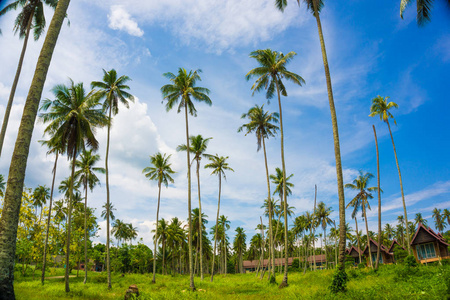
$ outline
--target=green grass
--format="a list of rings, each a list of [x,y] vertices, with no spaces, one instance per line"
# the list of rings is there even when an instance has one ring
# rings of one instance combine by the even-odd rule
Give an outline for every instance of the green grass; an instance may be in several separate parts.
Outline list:
[[[112,281],[112,289],[108,291],[106,281],[106,273],[88,273],[88,284],[84,285],[82,273],[79,278],[70,278],[70,293],[64,293],[64,279],[48,279],[42,287],[38,276],[33,279],[29,277],[18,277],[15,283],[16,299],[123,299],[125,292],[129,285],[134,284],[138,286],[141,295],[138,299],[289,299],[447,299],[450,295],[450,267],[422,267],[411,270],[401,266],[382,266],[377,273],[368,269],[358,270],[349,270],[348,275],[350,280],[347,285],[347,292],[338,294],[331,294],[328,288],[331,282],[333,270],[325,270],[305,273],[289,272],[289,287],[280,290],[277,285],[269,285],[266,280],[255,279],[255,274],[216,275],[212,284],[207,275],[202,282],[198,277],[194,278],[197,292],[189,292],[189,276],[183,276],[157,275],[156,284],[151,283],[152,275],[127,274],[123,277],[119,274],[113,274]],[[281,283],[282,275],[277,275],[277,284]]]

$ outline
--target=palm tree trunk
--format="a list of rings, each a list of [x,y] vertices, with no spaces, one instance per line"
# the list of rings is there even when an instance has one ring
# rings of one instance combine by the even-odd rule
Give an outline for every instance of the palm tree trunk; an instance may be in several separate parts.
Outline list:
[[[355,218],[355,222],[356,232],[358,247],[359,259],[359,263],[362,263],[361,251],[361,247],[359,233],[358,228],[356,215]]]
[[[365,205],[366,207],[366,203],[362,203],[363,212],[364,216],[366,229],[367,239],[368,254],[369,254],[370,267],[373,268],[373,263],[371,251],[370,239],[369,235],[367,219]]]
[[[273,217],[271,196],[270,187],[270,183],[267,158],[265,143],[265,139],[263,137],[262,141],[263,143],[263,147],[265,163],[266,177],[267,181],[268,195],[267,202],[268,200],[269,220],[269,249],[268,266],[269,274],[268,276],[269,280],[274,273],[275,259],[274,254],[273,229],[272,221]]]
[[[162,270],[164,275],[166,275],[165,260],[165,239],[163,239],[162,242],[163,260],[162,258]]]
[[[88,263],[87,256],[87,193],[88,188],[87,183],[87,176],[85,179],[85,196],[84,215],[84,233],[85,255],[84,267],[85,271],[85,275],[83,283],[86,284],[87,280],[87,267]]]
[[[377,161],[377,177],[378,197],[378,240],[377,257],[375,267],[375,269],[378,269],[379,261],[380,257],[381,239],[381,200],[380,179],[380,174],[379,157],[379,153],[377,139],[376,130],[374,124],[373,127],[374,135],[376,147]]]
[[[395,145],[394,141],[389,122],[390,121],[386,120],[388,127],[392,143],[396,162],[397,170],[398,168],[399,180],[401,189],[403,208],[404,210],[406,234],[407,240],[406,238],[407,244],[408,254],[411,255],[410,240],[410,238],[407,213],[406,204],[405,200],[401,173],[398,161]]]
[[[152,283],[154,283],[156,282],[155,278],[156,270],[156,260],[157,242],[158,232],[159,214],[160,203],[161,185],[161,180],[158,180],[158,190],[159,188],[158,195],[157,213],[156,216],[156,225],[155,234],[154,245],[154,249],[153,258],[154,256],[153,263],[153,274]]]
[[[263,267],[264,267],[264,263],[263,265],[264,259],[264,251],[265,245],[264,230],[262,218],[260,215],[261,229],[262,240],[261,251],[261,262]],[[268,266],[270,262],[270,249],[269,251],[269,255]],[[264,272],[262,272],[261,280],[263,278],[264,274]],[[270,270],[269,272],[269,279],[270,277]],[[270,203],[269,206],[271,205]],[[268,200],[270,200],[269,198]],[[267,171],[267,168],[266,169]],[[270,192],[269,193],[270,195]]]
[[[199,208],[199,231],[200,251],[199,255],[200,263],[200,273],[201,279],[203,282],[204,277],[203,272],[203,256],[202,237],[202,214],[201,201],[200,182],[199,167],[200,169],[200,161],[201,160],[197,159],[197,168],[196,173],[197,171],[198,188]]]
[[[5,111],[5,115],[4,117],[0,134],[0,157],[1,155],[3,145],[9,118],[12,107],[14,97],[20,75],[25,54],[29,37],[33,16],[31,13],[27,24],[26,33],[24,37],[24,41],[18,65],[14,79],[11,89],[10,96]]]
[[[188,209],[189,227],[188,231],[189,255],[189,262],[190,282],[190,290],[195,291],[196,289],[194,283],[193,264],[192,241],[192,230],[191,203],[191,182],[190,159],[189,142],[188,117],[188,113],[187,106],[185,103],[185,109],[186,131],[186,135],[187,143],[186,141],[187,149],[187,156],[188,178]]]
[[[47,221],[46,236],[44,245],[43,262],[41,280],[42,286],[44,283],[45,273],[46,263],[46,259],[48,242],[49,230],[51,217],[51,213],[53,196],[54,186],[56,174],[56,170],[58,157],[59,152],[56,152],[55,163],[54,162],[53,175],[52,184],[50,196],[50,200],[48,216]]]
[[[325,266],[327,270],[328,268],[327,252],[326,234],[326,226],[324,229],[324,235],[325,251]]]
[[[337,233],[337,229],[334,221],[333,220],[335,232],[336,233],[335,240],[335,268],[337,268],[338,254],[338,247],[337,242],[338,238]]]
[[[109,152],[110,138],[111,116],[111,104],[110,102],[109,113],[109,120],[107,134],[107,141],[105,161],[106,184],[107,198],[107,208],[106,206],[107,214],[106,218],[107,224],[107,233],[106,252],[107,256],[106,260],[108,277],[107,281],[108,283],[108,289],[111,289],[112,285],[111,284],[111,280],[110,257],[110,202],[109,179],[109,173],[108,164]]]
[[[283,174],[283,194],[284,208],[285,230],[285,242],[284,240],[285,246],[285,265],[284,276],[280,287],[284,287],[288,285],[288,267],[287,269],[288,263],[288,225],[287,210],[288,204],[287,206],[286,179],[286,171],[284,153],[284,136],[283,125],[281,100],[279,86],[278,82],[278,78],[274,76],[273,80],[275,80],[276,84],[278,98],[279,110],[280,131],[281,151],[282,170]]]
[[[316,217],[316,207],[317,189],[317,185],[315,185],[315,194],[314,203],[313,220],[313,228],[312,226],[313,231],[312,236],[313,234],[313,241],[312,239],[313,249],[313,255],[314,271],[316,271],[316,266],[315,243],[315,228],[314,224],[315,222],[314,218]]]
[[[339,201],[340,236],[339,247],[339,270],[345,270],[345,246],[346,242],[345,213],[345,202],[343,181],[342,168],[339,139],[338,126],[336,112],[334,103],[331,79],[328,63],[325,45],[320,18],[318,13],[316,1],[313,1],[314,14],[317,24],[320,41],[325,73],[330,110],[333,130],[334,146],[336,165],[337,180]]]
[[[74,177],[75,167],[76,155],[76,151],[74,151],[72,159],[72,168],[71,175],[72,181],[71,179],[69,194],[69,206],[68,208],[67,227],[66,251],[65,258],[65,289],[66,293],[70,292],[69,283],[69,277],[70,263],[69,259],[70,253],[70,245],[71,223],[72,204],[73,200],[73,189]]]
[[[211,276],[210,281],[213,282],[214,270],[215,255],[217,242],[218,227],[219,215],[220,205],[221,187],[221,176],[219,173],[219,187],[218,206],[216,220],[215,234],[214,239],[214,244],[213,255],[211,271]]]
[[[13,284],[14,280],[14,265],[16,246],[16,241],[22,193],[23,189],[26,167],[34,125],[38,110],[43,88],[51,60],[58,37],[70,0],[59,0],[51,22],[37,62],[36,69],[28,94],[25,104],[21,121],[11,161],[6,193],[4,199],[2,215],[0,219],[0,299],[15,299]]]

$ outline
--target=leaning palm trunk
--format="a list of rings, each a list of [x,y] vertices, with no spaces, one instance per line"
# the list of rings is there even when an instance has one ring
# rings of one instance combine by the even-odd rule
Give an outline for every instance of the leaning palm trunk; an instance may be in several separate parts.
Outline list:
[[[202,214],[201,201],[200,182],[200,176],[199,171],[200,165],[200,161],[201,160],[197,159],[197,174],[198,188],[199,208],[199,238],[200,248],[199,252],[200,268],[200,274],[202,282],[204,278],[203,271],[203,257],[202,238],[202,232],[203,234],[202,225]]]
[[[219,218],[220,203],[221,189],[221,176],[219,173],[219,188],[218,207],[216,219],[216,223],[214,241],[214,245],[212,262],[211,271],[211,277],[210,281],[213,282],[214,270],[215,255],[217,243],[218,226]]]
[[[88,264],[87,253],[87,230],[88,232],[87,225],[87,197],[88,191],[87,193],[88,188],[87,181],[87,177],[85,177],[85,196],[84,215],[84,231],[85,257],[84,267],[85,271],[85,275],[83,283],[86,284],[87,280],[87,268]]]
[[[2,128],[0,134],[0,157],[1,155],[2,149],[7,127],[10,114],[12,107],[14,97],[21,71],[25,53],[26,51],[29,35],[33,18],[33,14],[31,14],[27,24],[26,32],[22,49],[18,65],[14,79],[11,89],[10,96],[5,111],[5,115],[3,121]]]
[[[45,275],[46,261],[47,250],[48,242],[49,231],[51,216],[52,205],[54,186],[56,174],[56,170],[58,157],[58,152],[56,152],[55,163],[54,162],[53,175],[52,184],[50,196],[50,200],[48,216],[47,221],[46,236],[44,245],[43,262],[41,279],[41,283],[44,284]]]
[[[158,190],[159,188],[158,195],[158,201],[156,219],[156,227],[155,231],[154,248],[154,252],[153,257],[154,255],[153,264],[153,274],[152,283],[154,283],[156,282],[155,278],[156,270],[156,258],[157,244],[158,230],[159,214],[160,202],[161,184],[161,180],[159,180],[158,183]]]
[[[377,139],[375,126],[373,125],[374,136],[375,140],[376,147],[377,161],[377,178],[378,198],[378,241],[377,256],[376,260],[375,269],[378,269],[379,261],[380,257],[381,237],[381,199],[380,178],[380,174],[379,157],[379,153]]]
[[[189,261],[190,283],[190,289],[195,292],[196,289],[194,283],[193,264],[192,241],[192,228],[191,205],[191,181],[190,160],[189,141],[188,118],[188,114],[187,105],[185,101],[185,113],[186,127],[187,151],[187,155],[188,177],[188,211],[189,227],[188,231],[189,255]]]
[[[336,165],[337,180],[339,201],[340,236],[339,247],[339,262],[340,266],[339,269],[344,270],[345,268],[345,246],[346,242],[345,215],[345,202],[343,181],[342,168],[339,139],[338,126],[333,96],[331,80],[326,51],[322,30],[321,23],[317,7],[317,3],[313,0],[314,15],[316,19],[320,41],[323,60],[326,80],[327,84],[327,88],[330,110],[333,130],[334,146]]]
[[[365,222],[367,238],[367,245],[369,256],[370,267],[373,268],[373,263],[371,251],[371,247],[370,242],[369,233],[367,219],[365,205],[365,203],[363,203],[362,208],[363,206],[363,211]],[[379,245],[378,245],[379,247],[381,246]]]
[[[51,60],[58,37],[70,0],[59,0],[38,59],[36,69],[25,104],[21,121],[11,161],[6,193],[4,198],[3,211],[0,220],[0,299],[15,299],[14,289],[13,285],[14,279],[14,261],[15,257],[17,232],[18,226],[21,201],[27,162],[34,125],[38,110],[43,88]]]
[[[397,170],[398,168],[399,180],[401,189],[403,208],[404,210],[406,234],[407,239],[406,240],[407,244],[408,254],[411,254],[410,243],[410,238],[408,222],[406,205],[403,188],[401,173],[399,165],[395,146],[394,141],[389,122],[390,121],[386,120],[388,127],[392,143],[396,162]]]
[[[107,134],[107,141],[105,161],[106,184],[107,198],[107,208],[106,206],[107,211],[106,215],[107,227],[107,234],[106,253],[107,257],[106,258],[108,278],[107,280],[108,284],[108,289],[111,289],[111,280],[110,257],[110,202],[109,179],[109,171],[108,164],[109,152],[110,138],[111,116],[111,104],[110,102],[109,113],[109,120]]]
[[[70,263],[69,259],[70,253],[70,246],[71,224],[71,215],[72,211],[73,195],[73,188],[75,167],[76,155],[76,151],[74,151],[72,161],[72,166],[71,177],[72,179],[70,184],[69,195],[69,205],[68,209],[67,226],[66,230],[67,230],[66,246],[65,261],[65,289],[66,293],[70,292],[69,283]]]
[[[268,166],[265,143],[265,139],[263,137],[262,141],[263,143],[263,147],[265,163],[266,175],[268,192],[268,196],[269,224],[269,247],[268,268],[269,273],[268,275],[269,281],[274,272],[275,261],[274,252],[275,252],[274,247],[273,237],[272,214],[272,205],[270,189],[270,183],[268,167]]]

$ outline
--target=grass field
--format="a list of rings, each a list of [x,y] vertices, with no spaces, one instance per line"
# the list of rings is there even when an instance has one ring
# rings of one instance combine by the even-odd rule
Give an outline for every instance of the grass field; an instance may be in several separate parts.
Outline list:
[[[151,274],[125,274],[123,278],[120,274],[113,274],[112,281],[112,289],[108,291],[106,281],[106,273],[88,273],[88,283],[84,286],[82,273],[79,278],[70,278],[71,293],[64,293],[64,279],[49,279],[45,281],[45,286],[41,285],[39,277],[18,277],[15,282],[16,299],[123,299],[129,285],[134,284],[138,286],[140,294],[139,299],[450,299],[450,266],[423,266],[411,269],[403,266],[388,265],[382,266],[377,273],[368,269],[356,270],[348,270],[349,281],[347,285],[347,292],[338,294],[331,294],[328,288],[332,279],[333,270],[326,270],[303,273],[289,272],[289,287],[280,290],[277,285],[271,285],[265,280],[256,279],[253,273],[242,274],[216,275],[212,284],[207,276],[202,282],[199,277],[194,278],[197,292],[189,292],[189,276],[157,275],[156,284],[151,284]],[[281,283],[282,275],[277,275],[277,282]]]

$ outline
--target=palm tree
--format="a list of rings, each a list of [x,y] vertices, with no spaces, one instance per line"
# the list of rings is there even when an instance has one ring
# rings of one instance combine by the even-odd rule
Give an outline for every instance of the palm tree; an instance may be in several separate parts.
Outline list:
[[[168,233],[168,228],[169,224],[163,217],[157,224],[156,229],[152,230],[152,232],[155,232],[154,239],[154,243],[157,244],[159,240],[160,243],[161,241],[162,247],[162,255],[163,253],[162,262],[162,273],[164,274],[166,273],[165,266],[165,250]],[[154,261],[154,266],[156,262],[157,261]],[[156,256],[156,251],[155,254]]]
[[[99,105],[98,99],[90,93],[86,95],[84,88],[82,83],[76,84],[70,79],[70,86],[60,85],[55,86],[52,90],[56,99],[53,101],[46,99],[43,104],[45,111],[50,107],[50,112],[43,114],[42,119],[46,122],[51,122],[44,132],[53,134],[55,138],[60,141],[61,147],[72,161],[71,181],[69,189],[69,201],[67,239],[66,248],[66,270],[65,274],[66,292],[70,292],[69,283],[69,264],[71,221],[72,202],[76,160],[77,155],[88,146],[94,150],[98,149],[98,142],[94,135],[96,126],[105,126],[108,122],[101,109],[97,108]]]
[[[100,155],[92,153],[92,150],[85,150],[80,154],[80,159],[75,162],[76,167],[78,169],[75,173],[75,178],[84,184],[85,194],[84,217],[84,231],[85,253],[85,275],[83,283],[86,284],[87,280],[87,266],[86,268],[88,262],[87,257],[87,198],[88,192],[87,194],[88,186],[92,193],[94,187],[101,182],[100,181],[97,176],[94,172],[105,173],[105,169],[100,167],[93,167],[100,159]]]
[[[158,199],[156,219],[156,228],[155,235],[158,236],[158,225],[160,202],[161,184],[164,184],[167,189],[169,182],[174,184],[174,180],[170,175],[176,173],[171,169],[171,165],[169,162],[170,154],[166,158],[166,154],[162,154],[159,152],[154,155],[150,157],[151,167],[147,167],[143,170],[144,176],[150,180],[158,181]],[[156,264],[154,261],[153,266],[153,276],[152,283],[155,283]],[[156,256],[157,241],[155,238],[154,252]]]
[[[238,262],[239,267],[239,271],[240,273],[244,273],[243,266],[243,253],[246,249],[246,237],[245,230],[241,227],[237,227],[235,231],[236,231],[236,235],[233,244],[234,250],[237,254],[239,263]]]
[[[363,218],[365,219],[366,231],[368,237],[369,237],[369,233],[367,220],[366,207],[370,210],[371,209],[368,200],[373,198],[372,194],[368,192],[379,190],[377,187],[368,187],[368,183],[370,179],[374,177],[372,173],[364,173],[361,171],[359,171],[359,176],[351,183],[345,184],[345,188],[347,188],[358,191],[358,194],[347,204],[347,208],[350,206],[354,208],[352,216],[356,221],[356,215],[359,208],[362,208],[363,214]],[[372,256],[370,250],[370,243],[368,238],[367,241],[367,246],[369,250],[369,254],[370,264],[373,268]]]
[[[131,243],[133,242],[131,241],[136,239],[138,235],[138,231],[137,227],[133,227],[132,223],[127,223],[125,229],[126,227],[125,233],[126,233],[125,237],[125,241],[130,241],[130,245]]]
[[[101,217],[106,221],[108,217],[111,221],[114,221],[115,220],[115,216],[113,211],[117,210],[111,202],[109,204],[105,203],[102,207],[103,209],[101,215]]]
[[[388,223],[387,223],[384,228],[385,233],[387,236],[389,240],[391,240],[394,234],[394,230],[392,226]]]
[[[4,180],[4,177],[1,173],[0,176],[0,197],[2,197],[3,199],[4,195],[6,184]]]
[[[306,3],[308,11],[312,12],[316,20],[320,42],[323,61],[326,80],[331,117],[333,132],[334,146],[336,165],[337,181],[339,201],[339,216],[340,222],[339,226],[340,230],[339,255],[339,270],[344,271],[345,267],[345,223],[345,203],[343,179],[341,158],[338,125],[333,95],[331,79],[322,28],[320,17],[320,12],[324,5],[324,0],[302,0]],[[287,4],[287,0],[275,0],[276,7],[283,12]],[[296,1],[300,6],[300,0]]]
[[[220,230],[219,236],[221,240],[222,244],[222,248],[223,264],[223,271],[226,276],[227,272],[227,246],[228,242],[227,238],[226,231],[230,229],[230,223],[231,223],[226,216],[222,215],[221,215],[219,219],[219,224],[218,222],[219,228],[219,232]]]
[[[393,147],[395,157],[396,165],[398,170],[400,186],[401,190],[404,213],[406,224],[408,224],[408,221],[406,205],[403,188],[401,173],[398,161],[395,145],[389,122],[389,118],[392,118],[394,120],[394,124],[396,124],[394,117],[389,111],[392,108],[398,108],[397,104],[393,102],[386,102],[390,97],[384,97],[378,96],[372,99],[372,104],[370,110],[371,112],[369,116],[373,117],[378,115],[382,121],[386,122],[388,127]],[[406,225],[407,244],[408,252],[411,253],[410,244],[410,237],[409,230]]]
[[[268,199],[271,198],[269,175],[265,142],[265,138],[274,137],[279,127],[274,124],[278,123],[279,114],[266,112],[262,109],[264,105],[260,106],[256,105],[250,109],[247,113],[242,114],[241,119],[249,118],[249,123],[242,125],[238,130],[239,133],[245,129],[246,135],[254,131],[257,139],[257,151],[261,150],[261,143],[263,147],[267,184],[268,194]],[[269,226],[269,267],[269,281],[271,277],[271,270],[274,270],[275,261],[274,254],[273,232],[272,223],[273,209],[271,205],[268,206]],[[271,202],[268,202],[269,205]]]
[[[30,30],[33,29],[34,38],[36,42],[43,32],[46,24],[43,3],[55,9],[58,1],[56,0],[39,0],[35,1],[21,0],[16,0],[0,11],[0,17],[9,11],[14,10],[21,6],[22,10],[16,18],[14,28],[14,33],[19,33],[19,38],[24,39],[24,41],[17,69],[11,89],[10,95],[6,109],[0,134],[0,156],[1,154],[4,140],[11,110],[15,93],[20,75],[30,33]]]
[[[127,228],[127,224],[120,220],[120,219],[116,219],[112,227],[111,233],[113,234],[117,241],[117,246],[118,248],[121,241],[123,241],[122,242],[126,240],[127,236],[127,232],[126,234]]]
[[[193,268],[192,245],[191,200],[191,184],[189,135],[188,118],[188,110],[190,115],[196,116],[196,109],[191,99],[211,105],[212,103],[208,95],[210,91],[206,88],[196,86],[197,81],[201,81],[199,74],[202,70],[191,71],[188,73],[184,68],[179,68],[177,76],[170,72],[162,74],[173,83],[162,86],[161,90],[164,100],[167,100],[166,106],[166,110],[169,111],[179,103],[177,110],[179,114],[184,106],[185,113],[186,135],[186,146],[188,174],[188,201],[189,231],[188,235],[189,251],[189,260],[190,286],[191,290],[195,290]]]
[[[378,245],[382,244],[381,213],[381,198],[380,177],[380,172],[379,153],[378,144],[375,126],[373,124],[373,129],[376,148],[377,164],[377,178],[378,210]],[[376,260],[375,269],[378,269],[379,262],[380,256],[380,252],[381,248],[379,246],[377,249],[377,256]]]
[[[107,140],[105,162],[106,177],[107,205],[107,210],[109,207],[110,200],[109,181],[109,177],[108,160],[109,156],[110,134],[112,115],[117,115],[119,111],[119,101],[127,108],[129,108],[129,101],[134,102],[134,96],[127,92],[130,88],[126,83],[132,79],[125,75],[118,77],[116,70],[112,69],[108,72],[103,69],[104,76],[103,77],[103,81],[94,81],[90,84],[93,89],[97,88],[96,96],[100,99],[105,99],[103,106],[104,111],[108,111],[108,118],[109,120],[107,132]],[[108,288],[111,289],[110,251],[109,247],[110,241],[109,242],[110,223],[109,218],[107,218],[107,241],[106,248],[107,256]]]
[[[415,221],[414,225],[418,225],[420,223],[424,225],[425,226],[429,225],[427,224],[427,220],[423,218],[421,213],[419,212],[420,213],[416,213],[415,217]],[[444,211],[445,213],[445,210]]]
[[[39,222],[40,224],[42,217],[43,207],[46,203],[47,201],[50,197],[50,189],[44,185],[45,186],[40,185],[34,189],[32,196],[33,205],[35,206],[36,210],[36,215],[37,213],[37,207],[40,207],[41,209],[40,217]]]
[[[448,209],[443,209],[443,218],[446,218],[447,219],[447,223],[450,227],[450,210]],[[425,219],[424,221],[426,221]]]
[[[431,9],[433,4],[433,0],[416,0],[417,8],[417,23],[419,26],[423,26],[431,20]],[[401,0],[400,3],[400,15],[403,20],[403,13],[406,8],[411,2],[413,0]],[[446,0],[447,4],[450,4],[450,0]]]
[[[325,257],[327,257],[327,252],[326,233],[326,229],[327,225],[331,225],[332,221],[329,217],[332,211],[331,207],[327,207],[325,203],[323,202],[319,202],[319,203],[316,210],[316,215],[318,223],[319,224],[321,225],[324,232],[323,237],[324,237],[325,249]]]
[[[207,146],[212,137],[204,139],[200,134],[196,136],[190,136],[190,140],[191,144],[189,151],[194,154],[193,162],[195,160],[197,163],[196,173],[197,173],[198,190],[199,208],[199,215],[202,215],[201,203],[200,180],[200,176],[199,172],[200,166],[200,162],[202,157],[209,157],[205,153]],[[200,268],[201,280],[205,279],[204,278],[203,273],[203,264],[202,233],[202,229],[203,228],[199,227],[199,234],[200,256]],[[177,147],[177,151],[187,151],[187,146],[183,144]],[[200,222],[198,225],[201,226]]]
[[[399,215],[397,218],[398,222],[397,228],[397,232],[400,237],[402,241],[402,245],[404,246],[405,244],[404,235],[405,227],[405,223],[404,216],[403,215]]]
[[[282,77],[300,86],[305,82],[302,77],[286,69],[286,65],[292,60],[296,53],[292,51],[285,55],[282,53],[268,49],[264,50],[258,50],[251,52],[250,57],[255,58],[260,66],[247,72],[246,79],[248,80],[254,77],[259,77],[252,86],[253,94],[267,88],[266,97],[268,99],[272,99],[276,90],[278,98],[280,129],[281,151],[282,170],[283,178],[286,178],[286,172],[284,154],[284,137],[282,113],[281,100],[281,95],[287,96],[286,89],[282,81]],[[285,192],[283,202],[285,206],[284,212],[285,224],[285,265],[287,266],[288,262],[287,243],[288,243],[287,230],[288,221],[287,218],[287,207],[286,194]],[[285,274],[281,286],[287,286],[287,268],[285,268]],[[287,190],[285,185],[283,182],[283,190]]]
[[[196,251],[200,258],[200,273],[203,274],[203,269],[202,271],[203,266],[202,262],[203,252],[203,245],[200,244],[203,243],[202,235],[203,237],[203,231],[204,231],[206,227],[205,226],[208,222],[206,218],[208,217],[205,213],[201,213],[201,217],[199,208],[195,208],[192,210],[192,214],[193,234],[193,242],[196,242],[197,246]],[[197,269],[197,256],[196,254],[195,265],[195,269]]]
[[[14,299],[15,295],[13,286],[14,262],[16,249],[15,244],[10,242],[16,240],[18,223],[23,189],[30,144],[38,109],[39,103],[50,63],[59,34],[70,0],[59,0],[39,56],[34,75],[25,103],[24,109],[10,165],[10,172],[8,176],[8,185],[4,200],[4,209],[0,221],[0,247],[3,251],[0,260],[0,294],[9,299]]]
[[[435,228],[441,233],[442,233],[446,226],[445,219],[443,215],[441,215],[441,209],[434,208],[433,211],[432,217],[434,218],[435,222]]]
[[[222,175],[226,181],[225,171],[227,170],[234,171],[228,164],[226,161],[229,157],[227,156],[225,157],[221,156],[219,157],[217,153],[215,156],[209,156],[210,163],[204,166],[207,168],[213,169],[211,175],[215,174],[218,176],[219,180],[218,206],[216,220],[215,232],[214,243],[213,255],[211,271],[211,277],[210,281],[213,282],[214,270],[214,265],[217,240],[217,230],[219,226],[219,212],[220,208],[221,190],[221,183]]]

